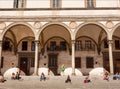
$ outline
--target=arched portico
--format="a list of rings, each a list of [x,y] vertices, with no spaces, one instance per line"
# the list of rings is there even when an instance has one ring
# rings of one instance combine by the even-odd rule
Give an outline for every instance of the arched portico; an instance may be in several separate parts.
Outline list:
[[[5,34],[8,30],[9,29],[14,26],[22,24],[20,25],[24,25],[28,27],[33,31],[34,35],[36,34],[35,30],[34,29],[29,23],[21,22],[14,22],[16,23],[12,23],[8,25],[5,29],[2,30],[4,30],[1,35],[0,38],[0,40],[2,40]]]
[[[120,55],[119,57],[120,53],[120,46],[119,48],[120,42],[120,30],[119,32],[120,27],[120,23],[116,24],[113,28],[111,32],[112,34],[112,38],[113,52],[113,58],[114,62],[113,60],[114,68],[114,73],[116,73],[120,71]]]
[[[39,63],[40,67],[47,67],[51,70],[52,70],[54,74],[60,74],[61,70],[60,70],[62,65],[64,64],[66,68],[67,67],[71,66],[72,62],[71,61],[71,54],[70,56],[71,50],[71,37],[72,39],[71,35],[72,36],[70,28],[65,25],[66,24],[60,23],[48,23],[44,25],[38,33],[39,34],[39,38],[38,38],[41,44],[41,49],[42,49],[41,51],[43,52],[41,56],[43,56],[40,58],[42,58],[40,62]],[[44,64],[42,60],[44,60],[45,63]],[[68,60],[68,63],[65,62]],[[65,56],[67,56],[67,60],[66,58]],[[52,64],[57,63],[54,65]],[[57,60],[52,60],[55,59]]]
[[[77,39],[77,44],[76,42],[77,47],[81,47],[77,52],[76,50],[76,55],[80,54],[83,56],[80,58],[86,59],[85,63],[83,60],[82,64],[84,64],[83,67],[84,67],[82,71],[84,71],[84,68],[88,67],[86,68],[88,68],[87,71],[91,68],[97,67],[100,66],[104,66],[104,60],[103,62],[100,60],[103,60],[103,54],[101,54],[105,51],[102,48],[102,44],[103,44],[102,42],[104,38],[108,37],[108,33],[109,33],[106,27],[103,25],[99,23],[93,22],[86,22],[82,24],[78,26],[78,27],[75,32],[76,36],[76,38],[79,38],[79,36],[84,36],[85,37],[83,39]],[[110,72],[113,73],[113,59],[111,58],[112,56],[111,52],[112,52],[111,46],[109,44],[109,50],[110,66],[109,64],[110,68]],[[87,38],[86,39],[85,36],[88,37],[89,37],[93,40],[91,40]],[[90,67],[89,64],[90,62],[90,65],[94,65]],[[87,50],[89,50],[89,54],[88,52]],[[91,49],[94,48],[94,50]],[[84,54],[84,55],[82,54],[83,52]],[[86,57],[85,55],[86,53]],[[90,60],[92,61],[89,61]]]
[[[43,30],[47,27],[51,25],[55,25],[53,24],[59,25],[67,29],[70,34],[71,38],[72,36],[72,32],[68,26],[63,23],[57,22],[49,22],[51,23],[47,23],[41,27],[41,28],[37,33],[37,39],[39,39],[39,36]]]
[[[93,24],[98,26],[102,28],[103,28],[103,29],[107,34],[108,32],[108,31],[106,27],[102,24],[97,22],[85,22],[81,24],[80,24],[75,31],[75,33],[76,35],[80,28],[81,28],[86,25]]]
[[[36,51],[32,49],[33,42],[35,41],[35,33],[36,35],[35,31],[31,25],[27,23],[17,22],[19,23],[13,23],[6,27],[3,31],[1,37],[2,42],[1,51],[2,49],[1,53],[2,53],[1,57],[3,57],[3,60],[6,61],[4,65],[6,64],[8,65],[7,66],[3,66],[3,67],[2,71],[4,72],[5,71],[9,68],[14,66],[15,67],[19,67],[24,73],[28,75],[28,74],[32,74],[29,72],[33,72],[33,70],[31,66],[32,64],[30,63],[34,63],[34,58],[35,56],[34,51]],[[24,67],[24,63],[26,64]],[[31,56],[28,55],[31,54]],[[2,62],[1,65],[3,65]],[[8,64],[6,63],[10,63]],[[11,40],[8,40],[9,39]],[[10,49],[12,50],[9,50]]]

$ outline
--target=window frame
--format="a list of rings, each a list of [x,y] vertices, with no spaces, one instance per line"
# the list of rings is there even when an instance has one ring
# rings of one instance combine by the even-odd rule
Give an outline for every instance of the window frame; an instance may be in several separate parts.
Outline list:
[[[53,8],[61,8],[62,4],[62,0],[50,0],[50,7]],[[54,5],[54,1],[57,1],[57,6],[56,3]]]
[[[85,1],[85,7],[88,8],[95,8],[96,6],[96,0],[88,0],[90,1],[86,0]]]
[[[28,41],[22,41],[22,44],[21,45],[22,45],[22,51],[27,51],[28,50]],[[26,45],[25,45],[26,42]],[[24,46],[24,47],[23,47]],[[25,47],[26,46],[26,47]]]
[[[66,41],[60,41],[60,50],[64,51],[68,49],[67,48]],[[63,49],[63,47],[64,47],[64,48]]]
[[[35,42],[33,40],[31,43],[31,51],[35,51]]]
[[[50,41],[50,51],[55,51],[57,46],[57,42],[55,41]]]
[[[94,68],[94,57],[86,57],[86,68]]]
[[[115,40],[115,49],[118,50],[120,49],[120,40]]]
[[[92,41],[90,40],[85,40],[85,49],[89,50],[92,49]]]
[[[14,5],[13,3],[14,6],[12,7],[17,8],[25,8],[26,6],[26,0],[14,0]]]
[[[82,50],[83,46],[82,44],[82,40],[77,40],[75,43],[75,50]]]
[[[75,57],[75,68],[81,68],[81,57]]]

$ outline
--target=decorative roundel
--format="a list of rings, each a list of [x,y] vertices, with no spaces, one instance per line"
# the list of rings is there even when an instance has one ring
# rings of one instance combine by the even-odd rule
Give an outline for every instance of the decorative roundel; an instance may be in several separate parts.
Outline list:
[[[114,25],[112,21],[107,21],[106,24],[107,29],[108,28],[112,28]]]
[[[69,26],[71,27],[69,28],[75,29],[77,27],[77,23],[73,21],[74,22],[70,22]]]
[[[3,30],[6,26],[7,25],[3,22],[1,23],[0,21],[0,29]]]
[[[34,24],[34,28],[40,28],[41,27],[41,23],[39,22],[35,22]]]

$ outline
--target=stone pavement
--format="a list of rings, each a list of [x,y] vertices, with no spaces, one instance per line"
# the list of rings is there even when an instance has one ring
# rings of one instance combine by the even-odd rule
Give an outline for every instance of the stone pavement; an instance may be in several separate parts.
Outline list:
[[[92,82],[90,83],[84,83],[83,81],[85,77],[83,76],[84,77],[77,76],[73,76],[71,77],[72,83],[65,83],[65,81],[67,77],[68,76],[50,76],[49,79],[48,77],[46,81],[39,81],[39,76],[22,76],[22,79],[20,80],[13,80],[7,79],[7,81],[3,83],[0,83],[0,89],[120,89],[120,80],[114,80],[110,79],[110,81],[103,80],[97,79],[91,79]]]

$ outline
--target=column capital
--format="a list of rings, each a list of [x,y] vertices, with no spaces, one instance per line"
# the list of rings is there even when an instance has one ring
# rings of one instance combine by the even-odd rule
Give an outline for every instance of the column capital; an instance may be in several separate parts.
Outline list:
[[[39,40],[35,40],[34,42],[39,44],[41,42]]]
[[[71,40],[71,43],[74,44],[75,44],[75,40]]]
[[[108,43],[111,44],[113,43],[113,40],[108,40]]]
[[[2,46],[3,41],[0,41],[0,46]]]
[[[4,41],[0,41],[0,44],[4,43],[2,42]]]

